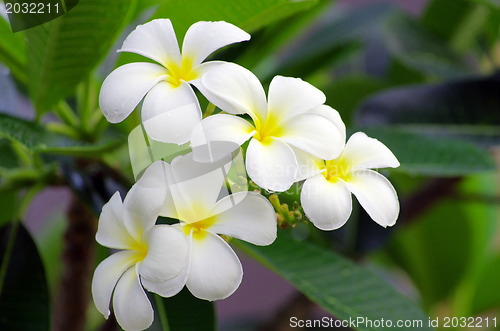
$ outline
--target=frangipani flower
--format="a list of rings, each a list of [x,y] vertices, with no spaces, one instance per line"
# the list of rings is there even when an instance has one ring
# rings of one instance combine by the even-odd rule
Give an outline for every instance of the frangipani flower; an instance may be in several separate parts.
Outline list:
[[[391,151],[377,139],[371,138],[361,132],[357,132],[349,138],[341,155],[334,160],[324,161],[310,156],[308,164],[309,168],[305,172],[314,175],[306,180],[302,188],[301,197],[301,204],[306,215],[315,226],[323,230],[333,230],[342,227],[350,216],[352,208],[351,192],[355,195],[361,205],[375,222],[384,227],[395,225],[399,212],[399,204],[397,194],[390,182],[382,175],[375,171],[368,169],[390,167],[394,168],[400,165],[398,161]]]
[[[143,281],[146,288],[167,297],[177,292],[186,285],[192,294],[199,298],[213,301],[228,297],[237,289],[242,279],[243,271],[238,257],[228,244],[219,234],[230,236],[258,245],[269,245],[275,240],[277,233],[276,213],[268,200],[259,194],[252,192],[238,192],[219,199],[228,165],[199,163],[192,160],[192,153],[172,160],[169,181],[169,194],[162,209],[162,216],[177,219],[181,222],[175,225],[189,242],[189,250],[186,260],[183,264],[185,267],[179,276],[162,283],[151,284]]]
[[[214,61],[202,63],[211,53],[224,46],[250,39],[250,35],[233,25],[225,22],[197,22],[188,29],[182,45],[182,56],[170,19],[158,19],[139,26],[126,38],[120,51],[137,53],[155,61],[159,64],[141,62],[126,64],[116,69],[105,79],[100,92],[99,104],[104,115],[109,122],[114,123],[123,121],[145,97],[142,109],[142,118],[146,131],[153,139],[164,142],[182,144],[188,141],[193,127],[201,120],[201,110],[196,96],[189,83],[196,85],[206,72],[226,62]]]
[[[159,210],[166,195],[165,184],[165,172],[168,164],[157,162],[148,168],[142,177],[129,191],[123,203],[118,192],[114,194],[108,203],[104,206],[100,217],[96,239],[101,245],[120,250],[110,256],[98,265],[95,271],[92,282],[92,294],[97,308],[107,319],[110,313],[109,307],[112,296],[115,316],[119,324],[126,330],[143,330],[150,326],[153,321],[153,310],[148,298],[142,287],[141,282],[158,286],[165,280],[176,277],[184,267],[183,263],[186,259],[188,251],[187,241],[180,231],[167,225],[155,225]]]
[[[345,138],[345,127],[337,111],[325,105],[325,95],[319,90],[300,79],[277,76],[271,81],[267,102],[265,93],[257,77],[246,69],[234,64],[226,64],[209,72],[202,78],[200,90],[214,104],[224,111],[233,114],[247,114],[252,118],[253,124],[243,118],[227,114],[217,114],[206,118],[194,129],[191,140],[193,148],[196,156],[197,146],[210,145],[220,146],[219,142],[228,142],[230,149],[240,145],[251,138],[246,154],[246,167],[249,177],[262,188],[275,191],[286,191],[296,180],[297,171],[299,167],[296,152],[305,152],[323,159],[332,159],[340,154]],[[215,149],[210,152],[216,155],[226,152]],[[195,158],[203,159],[199,154]]]

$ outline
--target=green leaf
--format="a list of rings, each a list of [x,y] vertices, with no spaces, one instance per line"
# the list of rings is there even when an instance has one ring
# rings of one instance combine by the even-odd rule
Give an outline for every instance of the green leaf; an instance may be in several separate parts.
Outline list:
[[[26,45],[22,33],[13,33],[8,22],[1,17],[0,18],[0,61],[9,68],[14,77],[24,84],[28,81],[26,73],[26,62],[27,64]]]
[[[170,298],[163,298],[154,294],[150,294],[153,304],[155,312],[155,319],[152,326],[147,331],[161,331],[165,330],[176,331],[216,331],[215,314],[213,303],[208,301],[199,299],[193,296],[186,287],[180,293]]]
[[[405,127],[366,127],[361,130],[371,137],[377,138],[391,150],[398,159],[401,165],[395,170],[415,174],[434,176],[457,176],[481,172],[492,172],[496,170],[496,164],[487,151],[465,140],[440,137],[428,137],[417,133],[422,130],[417,126],[413,128],[415,133],[410,132],[411,128]]]
[[[12,331],[36,330],[45,331],[49,330],[50,321],[49,308],[49,296],[46,283],[44,267],[37,250],[36,246],[27,230],[19,221],[0,228],[0,255],[1,259],[0,270],[0,329]]]
[[[78,5],[65,15],[54,20],[26,31],[28,43],[28,68],[30,93],[35,104],[39,115],[46,111],[58,101],[71,95],[80,81],[86,77],[108,51],[126,19],[130,3],[119,0],[81,0]]]
[[[471,260],[470,249],[472,244],[471,233],[472,229],[462,206],[451,201],[446,201],[423,215],[411,227],[399,232],[390,246],[390,253],[400,266],[407,271],[419,289],[426,305],[428,306],[448,296],[455,288],[462,279]]]
[[[17,167],[18,164],[17,159],[15,154],[11,148],[9,141],[6,139],[0,139],[0,168],[5,168],[9,169]]]
[[[484,270],[484,264],[494,238],[498,217],[498,209],[495,205],[491,205],[487,199],[497,193],[496,175],[475,175],[462,180],[454,189],[451,197],[446,197],[414,219],[412,223],[397,232],[388,248],[389,253],[396,263],[408,273],[418,288],[426,305],[430,306],[443,299],[452,299],[455,316],[468,316],[475,315],[478,311],[471,311],[474,294],[476,283],[482,284],[487,278],[481,279],[477,274]],[[497,294],[498,278],[494,282],[490,282],[489,292]],[[489,299],[485,297],[480,299],[483,303]],[[486,294],[483,287],[480,294]]]
[[[325,23],[303,37],[303,42],[295,43],[291,49],[287,49],[285,54],[281,54],[281,63],[276,71],[283,75],[296,76],[305,76],[343,59],[360,49],[362,43],[366,38],[366,33],[374,28],[377,22],[385,18],[391,11],[391,6],[376,4],[346,13],[340,11]]]
[[[0,192],[0,210],[3,210],[0,214],[0,228],[12,221],[15,215],[16,209],[16,204],[17,192],[11,191],[7,191],[5,192]]]
[[[434,84],[418,85],[387,90],[376,94],[365,100],[357,110],[356,119],[357,125],[365,126],[380,125],[419,125],[421,132],[434,136],[448,136],[469,139],[477,142],[482,145],[496,145],[500,140],[500,100],[497,93],[500,88],[500,75],[495,75],[490,77],[484,77]]]
[[[470,0],[431,0],[428,4],[421,18],[421,22],[423,27],[441,37],[445,40],[450,40],[453,36],[458,28],[465,18],[468,13],[473,9],[474,5]]]
[[[440,38],[421,27],[417,22],[409,17],[401,15],[395,15],[384,24],[384,39],[392,55],[407,66],[417,70],[432,78],[439,77],[462,77],[471,74],[470,70],[464,64],[459,56],[448,47]]]
[[[475,315],[500,306],[500,291],[498,291],[498,281],[500,278],[500,255],[491,259],[482,272],[477,282],[472,304],[472,313]]]
[[[10,140],[20,143],[29,150],[34,152],[63,155],[68,155],[84,157],[95,157],[98,153],[102,153],[113,150],[124,143],[124,140],[119,138],[111,138],[94,143],[88,143],[74,140],[63,135],[48,131],[42,126],[36,123],[21,119],[5,114],[0,114],[0,135]]]
[[[485,29],[488,20],[489,14],[487,7],[470,0],[433,0],[428,5],[421,19],[422,26],[440,37],[457,51],[470,51],[471,47],[476,46],[481,34]]]
[[[282,232],[271,246],[257,247],[234,239],[234,244],[287,280],[310,299],[339,319],[346,320],[362,317],[366,319],[392,321],[395,327],[397,320],[422,320],[422,330],[431,330],[427,324],[427,318],[424,313],[405,297],[394,290],[391,286],[374,275],[370,271],[358,266],[340,255],[304,241],[299,241]],[[386,330],[382,327],[371,327],[364,324],[358,325],[357,330]]]
[[[354,75],[350,75],[345,77],[341,77],[337,79],[324,90],[324,92],[327,97],[327,103],[335,109],[338,110],[347,126],[351,124],[352,113],[356,106],[358,106],[363,99],[377,91],[381,90],[389,85],[382,80],[368,76]]]
[[[194,0],[190,1],[180,0],[171,0],[163,3],[154,14],[154,18],[169,18],[173,21],[174,28],[178,37],[183,36],[191,24],[196,22],[205,20],[214,21],[223,20],[233,24],[251,33],[265,26],[298,12],[309,8],[317,3],[317,0],[255,0],[251,1],[243,0]]]

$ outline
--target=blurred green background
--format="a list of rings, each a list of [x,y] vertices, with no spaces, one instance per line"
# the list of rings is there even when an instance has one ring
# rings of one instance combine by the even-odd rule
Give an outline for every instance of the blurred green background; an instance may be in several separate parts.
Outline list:
[[[98,330],[117,329],[112,320],[107,322],[96,312],[90,297],[90,280],[94,267],[109,253],[93,241],[99,210],[115,190],[126,191],[133,181],[127,146],[127,134],[139,124],[139,111],[118,126],[107,123],[98,107],[98,93],[103,80],[116,66],[133,61],[145,61],[141,56],[114,52],[134,27],[155,18],[170,18],[180,41],[190,24],[200,20],[226,20],[252,33],[252,41],[224,48],[211,58],[237,62],[253,71],[266,87],[276,74],[302,78],[325,92],[328,104],[340,112],[350,134],[361,130],[385,143],[402,163],[400,168],[382,171],[395,186],[401,203],[401,214],[394,228],[381,229],[356,205],[350,220],[342,229],[327,233],[318,231],[303,219],[292,228],[282,230],[284,238],[268,250],[235,243],[247,256],[245,279],[239,292],[215,306],[219,320],[214,322],[213,305],[187,297],[165,302],[171,330],[287,330],[290,315],[308,318],[362,316],[404,318],[440,318],[441,327],[445,317],[470,317],[464,327],[459,325],[454,329],[500,329],[500,181],[498,174],[500,155],[500,0],[329,1],[321,0],[140,0],[82,0],[66,15],[34,28],[13,34],[4,11],[0,20],[0,254],[0,330]],[[291,207],[298,199],[296,187],[279,198]],[[173,306],[195,311],[197,319],[174,310]],[[250,256],[282,277],[267,274]]]

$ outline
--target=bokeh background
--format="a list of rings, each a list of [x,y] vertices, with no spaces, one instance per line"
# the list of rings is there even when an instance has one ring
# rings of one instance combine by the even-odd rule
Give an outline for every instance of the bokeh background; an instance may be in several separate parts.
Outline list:
[[[326,234],[301,221],[288,231],[299,240],[315,241],[367,268],[417,304],[430,318],[459,317],[489,318],[490,325],[481,329],[500,329],[500,181],[498,174],[500,155],[500,2],[496,0],[364,0],[308,1],[301,8],[282,15],[285,19],[251,23],[252,41],[223,50],[214,57],[234,61],[254,71],[266,85],[275,74],[302,78],[326,92],[328,104],[339,111],[351,133],[361,130],[385,143],[401,161],[401,168],[383,172],[393,183],[400,197],[401,214],[396,226],[388,229],[379,228],[358,206],[343,229]],[[68,213],[75,210],[75,196],[102,196],[104,191],[123,190],[132,179],[126,145],[126,133],[138,123],[138,116],[116,126],[97,120],[98,136],[89,136],[91,129],[69,133],[70,138],[92,146],[99,146],[110,137],[119,137],[122,143],[105,150],[97,163],[93,158],[94,151],[77,154],[73,150],[42,157],[43,172],[23,177],[13,177],[13,169],[33,170],[33,164],[20,158],[12,144],[12,133],[0,132],[0,213],[3,226],[17,216],[15,206],[19,193],[32,195],[24,207],[23,223],[33,238],[43,261],[54,312],[61,300],[68,250],[75,235],[68,234]],[[291,284],[240,251],[245,273],[241,286],[233,296],[215,304],[219,330],[288,330],[290,317],[317,318],[331,315],[304,296]],[[25,41],[30,52],[30,30],[13,34],[4,20],[0,36],[0,113],[54,127],[54,123],[69,123],[49,106],[51,99],[34,91],[28,80],[44,78],[36,73],[16,73],[16,61],[8,62],[12,56],[24,64],[33,58],[18,52],[11,40]],[[148,0],[138,6],[121,25],[100,58],[82,76],[87,88],[83,93],[80,81],[73,90],[60,94],[76,110],[75,92],[94,96],[90,102],[98,113],[95,97],[105,76],[118,65],[135,60],[134,56],[114,53],[128,33],[137,25],[156,17],[172,18],[175,27],[181,1]],[[103,320],[88,299],[82,304],[86,313],[84,330],[99,330]],[[232,13],[222,12],[210,18],[210,13],[197,13],[185,20],[217,20],[226,15],[231,23]],[[92,267],[108,253],[90,243]],[[102,198],[81,199],[92,211],[106,199]],[[283,201],[291,204],[298,196],[290,193]],[[196,7],[196,1],[183,1],[188,4]],[[490,321],[498,319],[496,327]]]

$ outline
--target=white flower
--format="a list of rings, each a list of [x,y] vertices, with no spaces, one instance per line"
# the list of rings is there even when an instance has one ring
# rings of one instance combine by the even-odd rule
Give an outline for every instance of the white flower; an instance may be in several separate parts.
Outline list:
[[[164,163],[156,162],[148,168],[141,179],[130,189],[122,205],[121,196],[117,191],[103,209],[100,217],[96,239],[101,245],[120,250],[99,264],[95,271],[92,282],[92,294],[97,308],[107,319],[110,313],[109,307],[112,296],[115,316],[121,327],[126,330],[143,330],[150,326],[153,320],[153,310],[148,298],[140,283],[147,279],[148,284],[159,284],[168,279],[176,277],[184,267],[183,264],[187,256],[188,249],[186,237],[178,230],[168,225],[155,225],[160,207],[166,195],[165,184],[165,172],[168,165]]]
[[[100,92],[99,104],[104,115],[109,122],[114,123],[123,121],[135,108],[145,96],[142,111],[142,118],[146,131],[153,139],[164,142],[182,144],[188,141],[193,126],[201,120],[201,112],[196,95],[188,83],[196,85],[204,74],[215,67],[225,63],[220,61],[201,62],[218,49],[229,44],[249,40],[250,35],[233,25],[225,22],[197,22],[188,29],[182,45],[182,56],[170,19],[158,19],[139,26],[126,38],[120,51],[137,53],[155,61],[159,64],[142,62],[126,64],[116,69],[105,79]]]
[[[397,194],[390,182],[379,173],[368,169],[390,167],[394,168],[399,166],[399,162],[390,150],[385,145],[361,132],[357,132],[350,137],[341,155],[333,160],[325,161],[309,156],[308,168],[304,172],[314,176],[307,179],[302,187],[301,198],[301,204],[306,215],[315,226],[323,230],[332,230],[342,227],[350,216],[352,208],[351,193],[355,195],[361,205],[375,222],[385,227],[394,225],[399,213],[399,204]],[[303,155],[303,159],[307,159],[307,156]]]
[[[271,81],[267,102],[264,90],[258,79],[250,71],[235,64],[225,64],[203,76],[200,89],[209,100],[221,109],[232,114],[248,114],[253,121],[253,125],[241,117],[225,114],[219,114],[207,117],[194,130],[191,139],[196,159],[203,159],[202,153],[197,153],[198,146],[215,145],[210,156],[222,154],[242,144],[252,137],[246,152],[246,166],[249,177],[262,188],[275,191],[286,191],[296,179],[298,167],[296,152],[306,152],[323,159],[332,159],[340,154],[345,140],[345,127],[337,111],[323,104],[326,98],[321,91],[300,79],[277,76]],[[227,142],[229,146],[224,146],[223,142]]]
[[[243,271],[238,257],[228,244],[219,234],[228,235],[258,245],[269,245],[275,240],[277,233],[276,215],[270,202],[259,194],[252,192],[240,192],[220,198],[222,188],[224,192],[224,179],[228,169],[227,164],[204,164],[193,161],[191,154],[173,159],[171,166],[171,175],[168,180],[170,195],[168,195],[162,210],[162,216],[178,219],[180,223],[173,225],[183,232],[189,243],[189,252],[184,263],[185,267],[179,276],[165,282],[151,284],[146,280],[142,280],[145,287],[166,297],[176,293],[186,285],[192,294],[199,298],[213,301],[228,297],[237,289],[242,279]]]

